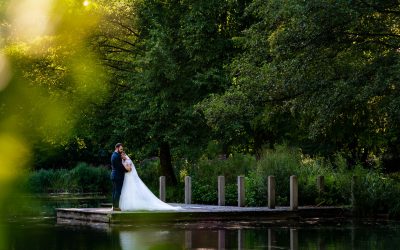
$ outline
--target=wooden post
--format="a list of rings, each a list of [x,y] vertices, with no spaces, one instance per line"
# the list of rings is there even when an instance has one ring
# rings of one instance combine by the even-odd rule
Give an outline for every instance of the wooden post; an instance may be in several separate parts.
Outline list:
[[[244,180],[244,176],[238,176],[237,180],[238,182],[238,205],[239,207],[243,207],[245,204],[245,191]]]
[[[218,205],[220,206],[224,206],[225,204],[225,177],[223,176],[218,176]]]
[[[290,209],[293,210],[297,210],[298,208],[298,183],[297,176],[290,176]]]
[[[324,191],[324,176],[318,176],[317,179],[317,189],[319,194],[323,193]]]
[[[300,249],[298,247],[298,233],[297,229],[290,229],[290,250],[296,250]]]
[[[191,178],[190,176],[186,176],[185,179],[185,204],[191,204]]]
[[[166,196],[165,180],[165,176],[160,176],[159,179],[159,197],[161,201],[165,202],[166,200],[165,196]]]
[[[275,188],[276,184],[275,181],[275,177],[273,176],[268,176],[268,206],[270,209],[274,209],[275,207]]]

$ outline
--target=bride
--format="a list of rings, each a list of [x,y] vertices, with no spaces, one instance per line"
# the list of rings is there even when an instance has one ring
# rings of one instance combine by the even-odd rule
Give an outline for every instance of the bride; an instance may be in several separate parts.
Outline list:
[[[130,172],[125,173],[125,176],[120,198],[120,207],[122,211],[141,210],[178,210],[182,207],[175,207],[168,204],[158,199],[147,187],[142,181],[139,177],[137,173],[134,165],[130,158],[124,152],[121,154],[123,166]]]

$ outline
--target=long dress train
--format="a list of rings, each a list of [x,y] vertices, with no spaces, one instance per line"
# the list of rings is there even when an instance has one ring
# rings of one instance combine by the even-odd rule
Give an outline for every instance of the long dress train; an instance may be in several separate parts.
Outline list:
[[[122,163],[125,165],[129,165],[132,167],[132,171],[125,173],[125,177],[121,193],[120,200],[120,207],[122,211],[143,210],[179,210],[183,208],[179,207],[175,207],[168,204],[158,199],[147,187],[142,181],[139,177],[132,161],[129,158]]]

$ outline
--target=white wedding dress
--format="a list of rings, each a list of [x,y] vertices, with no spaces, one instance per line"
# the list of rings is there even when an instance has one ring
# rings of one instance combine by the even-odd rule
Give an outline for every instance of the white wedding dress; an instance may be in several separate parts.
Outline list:
[[[179,210],[183,208],[179,207],[175,207],[168,204],[158,199],[147,187],[142,181],[139,177],[136,170],[134,165],[129,157],[123,162],[124,166],[130,166],[132,169],[132,171],[125,173],[125,176],[120,198],[119,206],[122,211],[143,210]]]

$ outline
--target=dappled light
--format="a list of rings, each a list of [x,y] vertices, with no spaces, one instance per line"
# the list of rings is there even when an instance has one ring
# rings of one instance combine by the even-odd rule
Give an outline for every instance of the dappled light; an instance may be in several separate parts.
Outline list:
[[[0,83],[0,91],[4,90],[7,86],[9,83],[11,76],[10,68],[8,60],[6,56],[2,53],[0,53],[0,76],[1,74]]]
[[[21,175],[24,171],[24,167],[26,167],[29,162],[30,158],[30,152],[28,147],[26,147],[27,143],[26,144],[25,139],[16,134],[12,134],[2,133],[0,136],[0,160],[1,164],[0,173],[0,182],[5,183]]]
[[[20,163],[21,167],[30,167],[29,156],[34,144],[43,140],[53,144],[68,141],[79,118],[79,111],[89,102],[97,102],[106,89],[105,77],[102,76],[102,70],[95,61],[96,57],[86,48],[85,36],[90,34],[91,30],[97,19],[93,14],[90,19],[85,12],[70,1],[52,1],[48,0],[34,1],[10,1],[2,32],[7,35],[2,44],[0,63],[1,78],[0,83],[0,93],[2,100],[0,126],[5,134],[1,137],[2,147],[1,174],[5,176],[12,176],[16,169],[11,167],[18,157],[24,156],[25,161]]]
[[[12,37],[19,40],[26,41],[30,41],[40,36],[46,35],[50,35],[54,30],[57,20],[52,20],[50,15],[54,4],[56,3],[56,1],[50,0],[13,0],[10,1],[7,14],[8,14],[8,20],[10,20],[10,26]]]
[[[225,248],[225,235],[236,242],[229,247],[246,246],[253,249],[259,237],[261,246],[266,246],[266,234],[270,240],[271,228],[246,222],[253,231],[246,233],[243,224],[230,225],[206,222],[200,226],[207,236],[202,236],[193,224],[156,230],[140,230],[131,226],[136,221],[145,224],[156,218],[163,218],[171,222],[183,216],[191,223],[202,215],[180,210],[172,213],[149,210],[142,216],[137,216],[133,200],[131,210],[120,211],[119,201],[133,197],[128,184],[141,184],[147,194],[137,193],[147,205],[148,200],[177,203],[171,205],[183,208],[187,205],[214,206],[232,216],[234,208],[241,212],[264,209],[267,213],[279,210],[301,217],[299,206],[310,207],[310,213],[328,208],[341,212],[342,219],[365,217],[400,218],[400,20],[400,0],[341,1],[222,0],[204,1],[144,0],[0,0],[0,249],[21,249],[19,233],[29,233],[30,242],[45,235],[52,239],[40,247],[54,249],[59,239],[67,248],[124,249],[135,247]],[[82,212],[91,226],[101,224],[101,233],[79,228],[76,232],[65,226],[56,227],[57,210],[76,216]],[[284,237],[294,250],[297,241],[305,248],[322,237],[302,241],[297,235],[310,234],[304,229],[291,228]],[[352,249],[357,245],[365,247],[351,228],[344,233],[353,240],[352,245],[335,238],[337,249]],[[122,229],[113,228],[113,220],[126,226]],[[120,200],[119,191],[125,185],[124,194]],[[398,223],[391,233],[398,235]],[[83,235],[77,242],[75,232]],[[203,211],[215,215],[217,210]],[[96,243],[99,235],[106,236]],[[155,245],[146,238],[157,240]],[[67,225],[73,222],[64,218]]]
[[[101,101],[107,84],[102,68],[96,62],[96,58],[87,47],[87,38],[91,33],[98,19],[97,14],[93,13],[89,14],[84,8],[90,2],[78,5],[73,1],[55,0],[13,0],[7,2],[2,15],[0,32],[2,35],[0,57],[0,199],[0,213],[12,210],[17,211],[29,203],[34,211],[35,204],[31,199],[21,198],[17,193],[21,191],[26,176],[33,168],[35,146],[42,143],[53,145],[64,144],[74,138],[74,130],[82,113],[89,102],[94,103]],[[0,248],[4,249],[6,228],[0,226]],[[12,197],[20,197],[19,206]],[[0,222],[6,217],[2,214]]]

